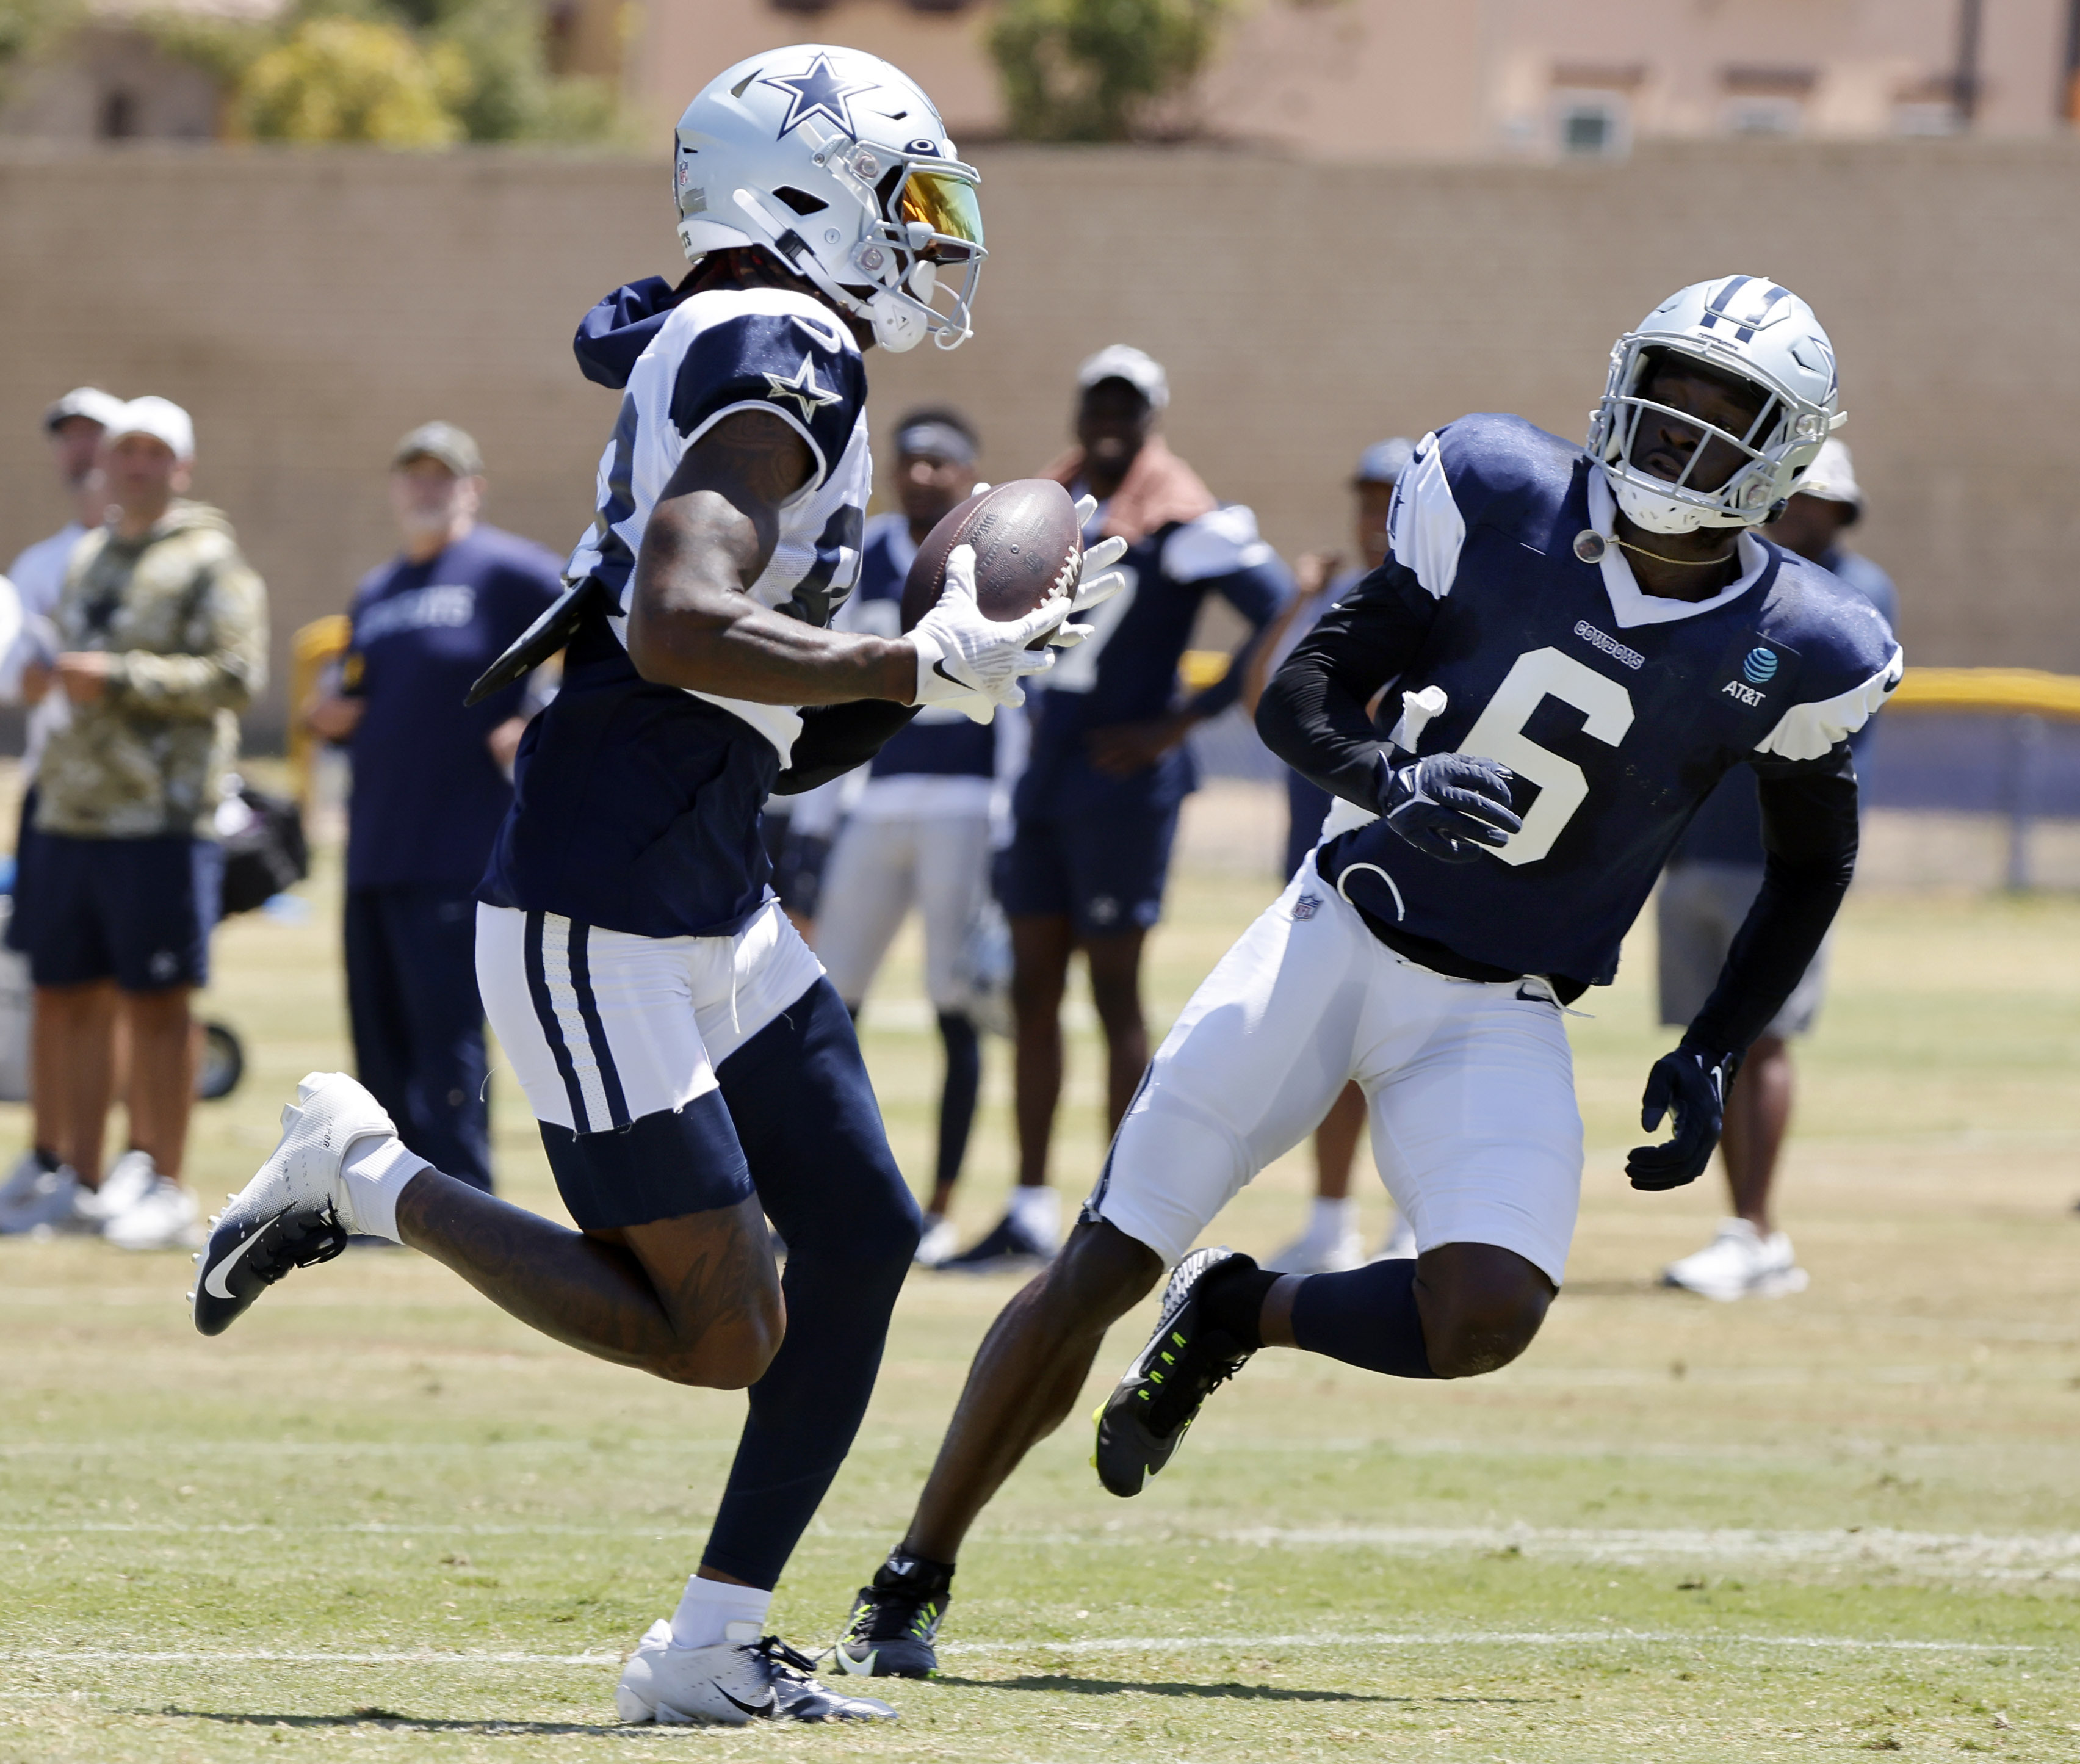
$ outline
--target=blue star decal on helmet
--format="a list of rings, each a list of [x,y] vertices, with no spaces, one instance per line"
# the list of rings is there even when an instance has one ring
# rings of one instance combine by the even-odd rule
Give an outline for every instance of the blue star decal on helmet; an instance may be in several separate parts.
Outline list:
[[[832,69],[828,53],[819,52],[807,69],[798,75],[765,77],[760,82],[788,92],[790,105],[776,138],[782,138],[811,117],[820,115],[832,122],[847,135],[858,139],[846,102],[849,96],[873,89],[870,83],[847,83]]]
[[[812,421],[818,408],[841,402],[841,393],[826,390],[817,382],[811,359],[804,356],[795,375],[789,378],[766,370],[765,376],[769,383],[769,398],[776,401],[794,400],[799,405],[804,422]]]

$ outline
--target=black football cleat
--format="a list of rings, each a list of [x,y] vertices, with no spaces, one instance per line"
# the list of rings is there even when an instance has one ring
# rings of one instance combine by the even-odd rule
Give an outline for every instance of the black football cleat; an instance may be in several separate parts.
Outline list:
[[[1008,1214],[991,1231],[967,1250],[941,1261],[937,1266],[940,1272],[985,1275],[1026,1272],[1039,1268],[1051,1260],[1055,1251],[1023,1226],[1014,1216]]]
[[[877,1569],[871,1585],[860,1589],[845,1628],[835,1648],[835,1658],[841,1670],[854,1675],[922,1678],[937,1676],[938,1667],[933,1642],[950,1599],[950,1572],[898,1552]]]
[[[1208,1275],[1235,1262],[1254,1267],[1253,1262],[1224,1247],[1194,1250],[1176,1266],[1165,1289],[1160,1321],[1151,1340],[1097,1413],[1097,1443],[1092,1462],[1105,1488],[1117,1496],[1130,1497],[1141,1492],[1147,1477],[1160,1471],[1175,1452],[1208,1395],[1238,1373],[1252,1351],[1205,1321],[1200,1293]]]

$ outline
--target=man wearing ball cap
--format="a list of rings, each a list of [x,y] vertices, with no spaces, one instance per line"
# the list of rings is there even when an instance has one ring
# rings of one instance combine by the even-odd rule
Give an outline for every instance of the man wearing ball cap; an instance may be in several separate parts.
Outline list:
[[[1004,1219],[946,1267],[960,1271],[998,1271],[1031,1265],[1052,1253],[1059,1234],[1059,1199],[1048,1182],[1052,1128],[1063,1076],[1060,1006],[1073,955],[1083,952],[1107,1049],[1107,1126],[1117,1126],[1147,1068],[1149,1050],[1139,985],[1143,940],[1160,915],[1180,804],[1197,783],[1186,739],[1193,728],[1236,701],[1249,649],[1284,602],[1290,580],[1246,506],[1222,505],[1154,430],[1171,397],[1164,367],[1138,346],[1115,342],[1086,358],[1076,372],[1076,446],[1046,473],[1095,503],[1084,540],[1124,540],[1127,588],[1092,621],[1096,635],[1065,655],[1035,695],[1030,760],[1013,795],[1013,841],[997,863],[997,894],[1012,926],[1020,1174]],[[1194,695],[1180,695],[1177,668],[1200,611],[1210,594],[1225,599],[1252,629],[1222,679]]]
[[[189,997],[207,981],[209,935],[216,918],[222,864],[213,819],[238,742],[238,716],[264,682],[266,652],[265,590],[220,510],[187,498],[195,455],[195,426],[184,409],[160,397],[144,397],[109,414],[101,452],[110,518],[75,548],[54,617],[57,646],[48,691],[64,703],[65,722],[52,733],[39,771],[35,909],[27,941],[40,1010],[50,1006],[59,1064],[70,1073],[75,1167],[92,1184],[110,1096],[107,1026],[119,1011],[128,1031],[130,1145],[78,1213],[119,1246],[146,1250],[185,1241],[196,1214],[179,1182],[193,1094]]]

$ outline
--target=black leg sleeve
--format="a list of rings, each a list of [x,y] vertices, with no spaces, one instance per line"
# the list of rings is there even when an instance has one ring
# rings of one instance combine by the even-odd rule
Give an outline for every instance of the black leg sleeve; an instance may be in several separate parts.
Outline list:
[[[702,1562],[759,1587],[773,1587],[848,1453],[872,1392],[894,1304],[920,1237],[920,1216],[890,1151],[849,1014],[827,980],[821,981],[717,1069],[722,1092],[738,1130],[761,1204],[788,1245],[783,1287],[788,1318],[784,1344],[749,1395],[749,1414]]]

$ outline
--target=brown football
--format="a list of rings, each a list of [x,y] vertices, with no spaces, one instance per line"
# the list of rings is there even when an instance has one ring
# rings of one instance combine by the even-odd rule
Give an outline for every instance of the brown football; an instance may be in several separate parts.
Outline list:
[[[954,547],[965,543],[975,548],[977,603],[983,616],[1002,623],[1017,620],[1035,610],[1058,586],[1072,592],[1083,552],[1071,498],[1063,486],[1048,479],[1022,479],[1000,484],[962,502],[937,522],[920,546],[906,578],[901,600],[900,628],[908,632],[928,613],[943,593],[946,558]]]

